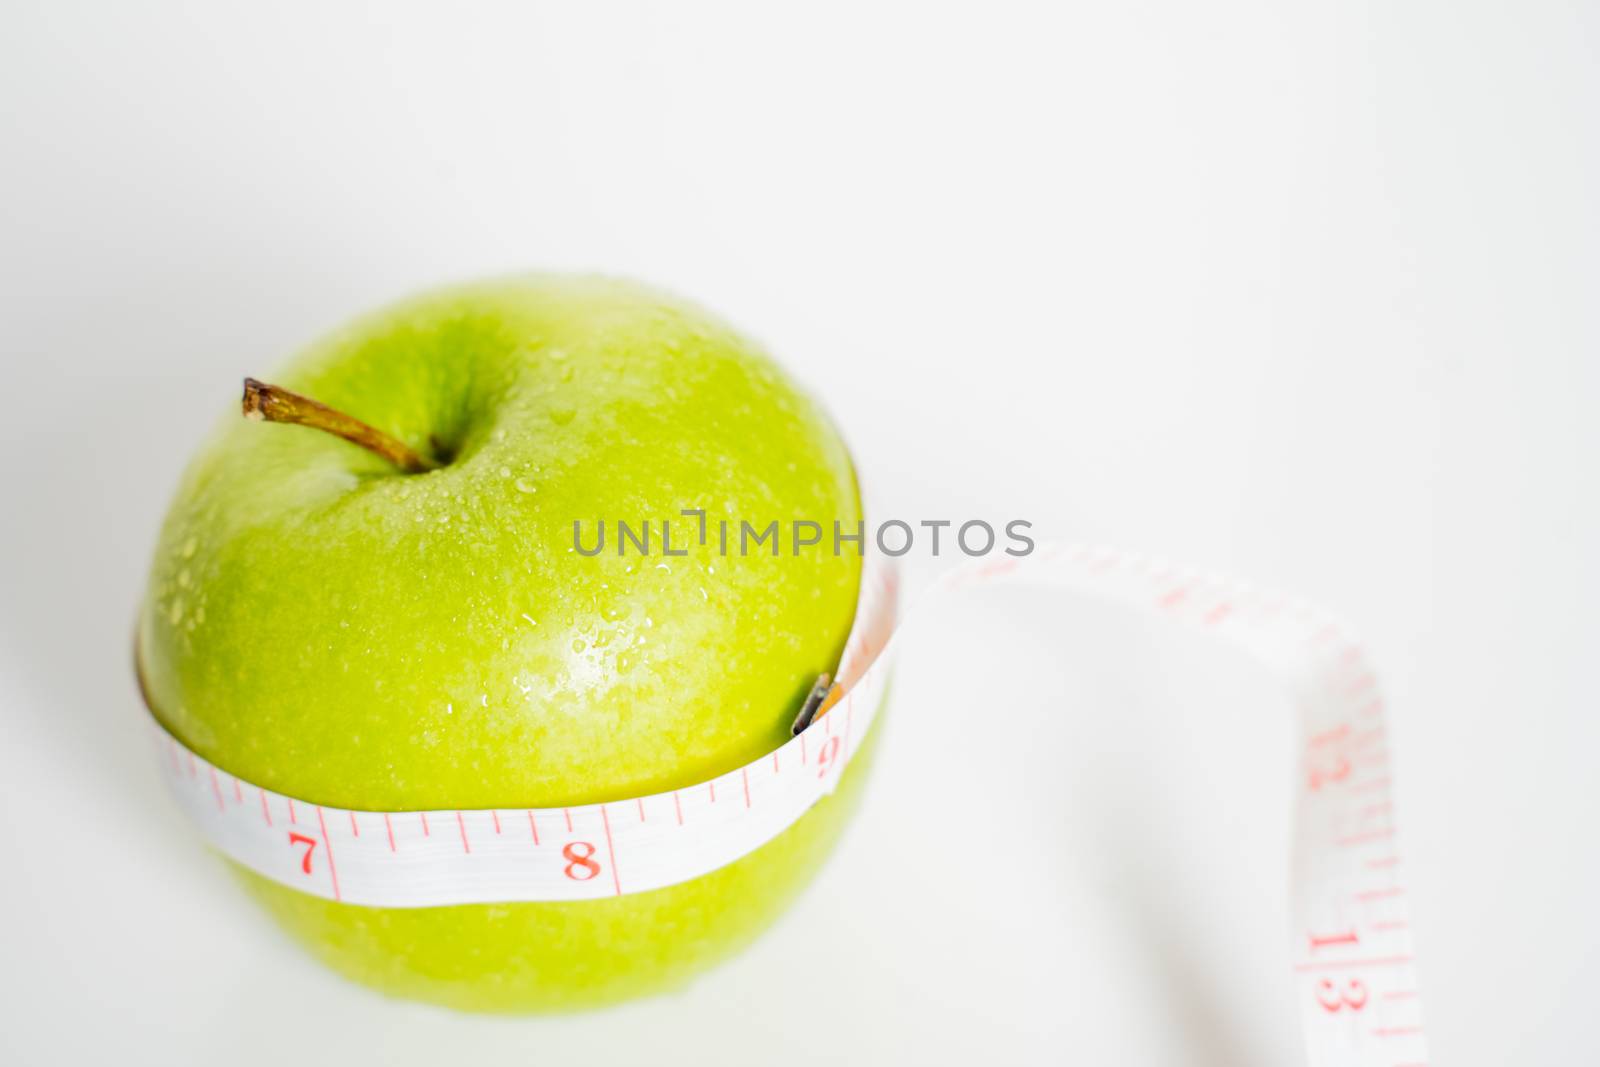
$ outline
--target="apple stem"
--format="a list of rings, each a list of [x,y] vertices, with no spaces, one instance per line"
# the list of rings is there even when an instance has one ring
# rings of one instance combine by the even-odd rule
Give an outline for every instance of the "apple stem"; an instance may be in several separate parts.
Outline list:
[[[307,426],[330,433],[380,456],[407,473],[422,473],[438,467],[400,440],[357,419],[297,393],[247,377],[244,381],[242,412],[247,419]]]

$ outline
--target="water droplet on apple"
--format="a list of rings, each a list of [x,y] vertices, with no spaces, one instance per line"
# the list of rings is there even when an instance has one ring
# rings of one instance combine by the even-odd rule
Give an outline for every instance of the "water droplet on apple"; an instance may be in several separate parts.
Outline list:
[[[571,646],[573,653],[581,653],[585,651],[587,647],[586,642],[580,638],[572,640]]]
[[[190,559],[195,553],[198,546],[197,539],[192,536],[186,540],[181,549],[181,554],[184,559]]]
[[[509,467],[501,466],[498,471],[499,476],[503,478],[510,477],[512,473]]]
[[[531,494],[537,491],[537,487],[524,479],[518,478],[514,483],[517,490],[522,493]]]

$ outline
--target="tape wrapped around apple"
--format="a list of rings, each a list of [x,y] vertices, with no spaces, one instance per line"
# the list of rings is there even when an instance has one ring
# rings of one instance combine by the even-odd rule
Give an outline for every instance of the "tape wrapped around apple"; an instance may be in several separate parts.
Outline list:
[[[317,804],[372,810],[561,807],[676,789],[730,771],[780,746],[813,681],[838,664],[855,612],[862,562],[854,551],[691,553],[688,557],[575,551],[573,522],[677,519],[686,508],[757,526],[798,518],[854,530],[862,510],[849,454],[824,412],[751,342],[702,312],[641,285],[606,279],[532,276],[434,291],[357,321],[292,360],[251,403],[257,415],[324,428],[265,427],[231,413],[185,473],[161,532],[138,628],[137,662],[150,710],[186,746],[240,778]],[[538,1011],[593,1006],[671,987],[747,942],[776,917],[822,863],[860,792],[872,741],[834,792],[778,837],[726,868],[668,888],[598,900],[390,909],[343,904],[300,893],[240,868],[240,877],[282,925],[337,971],[392,994],[478,1011]]]

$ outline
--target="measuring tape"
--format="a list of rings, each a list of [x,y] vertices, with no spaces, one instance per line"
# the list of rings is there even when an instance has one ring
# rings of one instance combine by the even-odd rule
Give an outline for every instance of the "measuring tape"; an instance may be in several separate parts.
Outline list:
[[[839,695],[803,732],[770,754],[710,781],[671,792],[569,808],[377,812],[332,808],[294,799],[246,782],[201,758],[150,718],[166,779],[184,810],[218,851],[282,885],[337,901],[381,907],[416,907],[495,902],[578,900],[650,890],[699,877],[747,855],[788,828],[834,788],[879,711],[901,630],[897,627],[898,577],[893,561],[868,548],[855,623],[838,669]],[[1287,685],[1298,729],[1298,779],[1291,876],[1292,970],[1312,1067],[1426,1067],[1426,1053],[1406,900],[1396,848],[1383,703],[1364,651],[1334,619],[1309,605],[1130,553],[1047,543],[1028,556],[972,561],[937,580],[932,593],[1003,583],[1044,585],[1121,602],[1207,628],[1275,671]]]

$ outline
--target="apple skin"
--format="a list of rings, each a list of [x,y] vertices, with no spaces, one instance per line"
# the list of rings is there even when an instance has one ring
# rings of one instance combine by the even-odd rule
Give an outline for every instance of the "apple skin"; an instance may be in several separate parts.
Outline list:
[[[778,747],[810,683],[836,665],[853,618],[861,563],[852,550],[717,555],[714,523],[806,519],[854,530],[861,508],[849,454],[822,410],[750,342],[699,310],[634,282],[535,274],[430,292],[355,322],[295,358],[271,379],[449,461],[426,474],[403,474],[376,455],[317,430],[226,419],[183,477],[160,536],[137,635],[139,667],[152,712],[191,749],[240,778],[316,804],[370,810],[562,807],[670,790],[721,775]],[[606,901],[384,910],[331,903],[246,875],[271,912],[338,970],[386,990],[467,1009],[514,1011],[597,1004],[667,986],[752,937],[819,864],[851,804],[837,793],[776,840],[736,864],[687,884]],[[654,523],[654,553],[617,555],[613,526],[600,556],[573,551],[573,521],[582,521],[588,546],[600,520]],[[685,509],[707,509],[713,544],[694,545]],[[660,520],[673,521],[677,558],[660,554]],[[839,793],[853,793],[863,773],[854,767]]]

